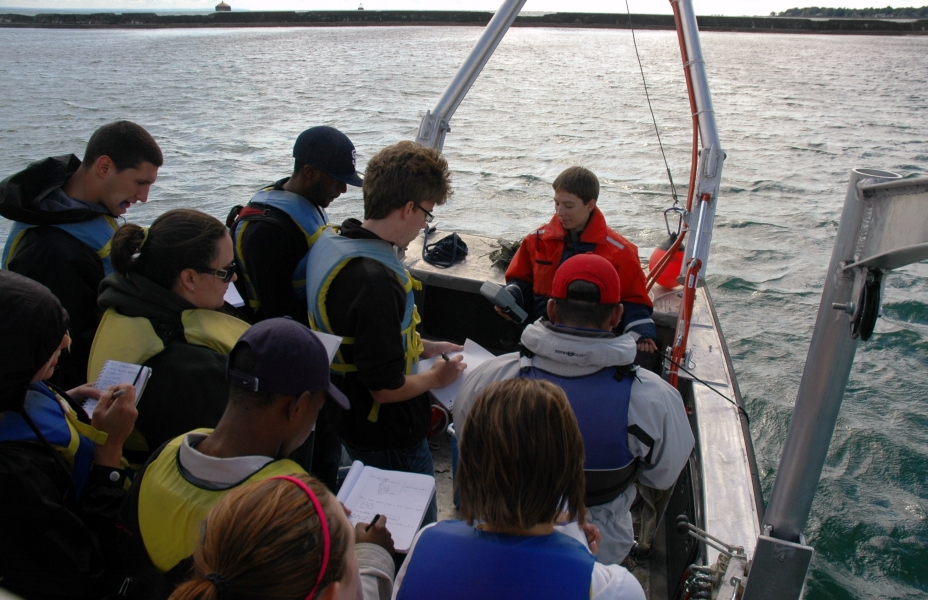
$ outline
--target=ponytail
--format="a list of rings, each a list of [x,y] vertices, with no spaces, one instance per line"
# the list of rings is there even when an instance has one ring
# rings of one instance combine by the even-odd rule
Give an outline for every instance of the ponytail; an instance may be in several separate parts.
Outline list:
[[[146,230],[136,224],[128,223],[119,228],[113,237],[111,249],[111,260],[113,265],[114,271],[122,275],[126,276],[132,267],[133,260],[133,256],[139,253],[142,246],[146,238]]]

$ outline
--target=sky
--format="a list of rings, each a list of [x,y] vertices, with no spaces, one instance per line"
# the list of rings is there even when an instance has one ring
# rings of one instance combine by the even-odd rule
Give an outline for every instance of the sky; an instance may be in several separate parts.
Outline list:
[[[367,10],[386,10],[399,9],[422,10],[495,10],[503,0],[226,0],[234,9],[261,10],[355,10],[361,1]],[[898,8],[927,5],[927,0],[694,0],[697,15],[768,15],[773,11],[781,11],[789,8],[810,6],[856,8],[891,5]],[[171,10],[196,9],[212,10],[218,0],[0,0],[0,6],[34,9],[58,8],[75,9],[103,8],[108,9],[152,10],[165,9]],[[528,0],[522,11],[601,12],[625,12],[625,0]],[[669,14],[671,10],[668,0],[627,0],[632,13]]]

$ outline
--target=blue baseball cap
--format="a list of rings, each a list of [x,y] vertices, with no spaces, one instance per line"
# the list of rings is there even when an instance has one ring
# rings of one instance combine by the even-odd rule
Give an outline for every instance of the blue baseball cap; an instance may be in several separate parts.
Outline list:
[[[356,151],[354,146],[346,135],[333,127],[325,126],[318,126],[306,130],[299,135],[294,145],[293,156],[298,162],[311,166],[324,172],[344,183],[358,187],[362,186],[362,180],[356,172]]]
[[[264,320],[246,330],[234,346],[227,361],[226,374],[229,383],[255,392],[297,395],[307,392],[324,391],[344,409],[350,409],[350,403],[346,396],[332,384],[330,377],[330,362],[324,345],[312,330],[288,317]],[[254,366],[250,373],[230,367],[236,354],[244,346],[249,347],[254,357]]]

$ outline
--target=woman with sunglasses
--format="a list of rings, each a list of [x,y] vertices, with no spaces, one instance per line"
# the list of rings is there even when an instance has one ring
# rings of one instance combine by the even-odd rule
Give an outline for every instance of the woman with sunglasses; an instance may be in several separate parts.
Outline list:
[[[148,229],[126,223],[113,237],[111,256],[115,272],[101,283],[98,303],[105,311],[92,346],[87,380],[95,380],[107,359],[149,366],[153,372],[138,406],[137,433],[127,442],[126,449],[133,462],[143,460],[164,442],[198,427],[215,427],[225,408],[228,388],[225,376],[227,354],[250,324],[232,315],[234,308],[225,305],[224,296],[229,285],[235,279],[232,242],[225,226],[217,219],[197,210],[177,209],[163,213]]]

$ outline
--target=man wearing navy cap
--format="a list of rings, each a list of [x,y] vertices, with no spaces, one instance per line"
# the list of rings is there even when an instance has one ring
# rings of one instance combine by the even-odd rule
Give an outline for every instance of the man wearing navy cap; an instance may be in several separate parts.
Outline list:
[[[311,329],[288,318],[267,319],[245,331],[230,353],[226,369],[230,387],[228,406],[215,430],[197,429],[166,443],[149,460],[137,477],[120,514],[120,551],[128,566],[137,573],[153,566],[164,575],[168,586],[181,582],[188,574],[202,519],[226,492],[242,485],[282,475],[305,474],[304,469],[286,457],[307,439],[327,398],[347,410],[350,402],[330,381],[330,364],[325,347]],[[381,578],[392,580],[392,559],[383,549],[393,550],[390,533],[374,524],[369,537],[359,528],[357,542],[368,541],[383,547],[364,550],[377,556]]]
[[[305,274],[306,256],[318,230],[329,222],[325,208],[346,190],[348,185],[360,187],[362,182],[356,171],[356,150],[348,137],[337,129],[318,125],[299,134],[293,149],[294,167],[292,175],[260,190],[245,207],[235,207],[228,222],[232,232],[238,275],[237,287],[255,321],[275,317],[288,316],[301,323],[308,325],[305,290]]]

